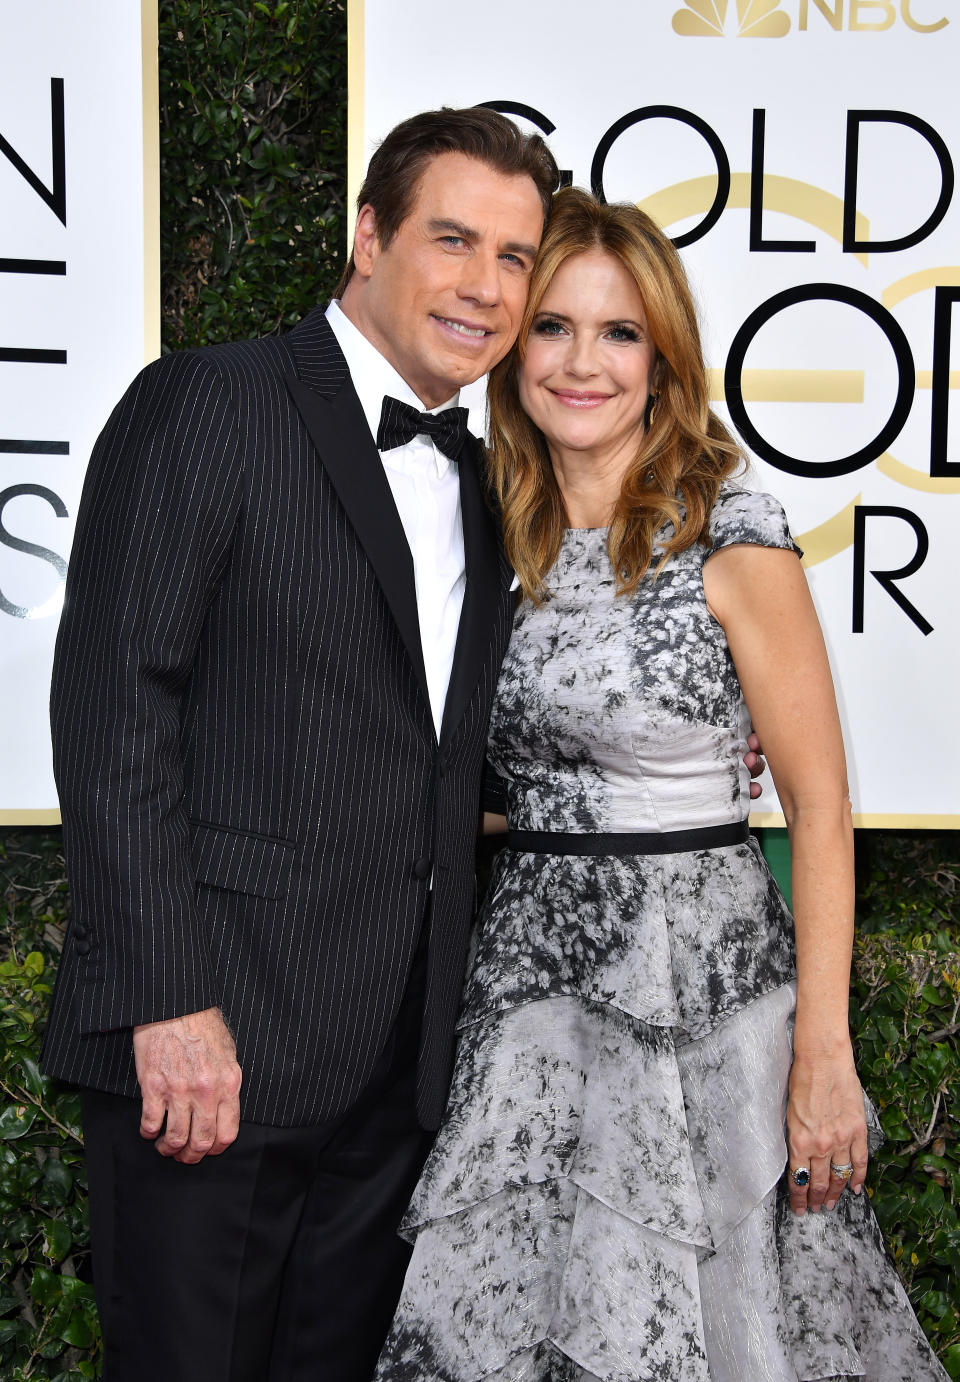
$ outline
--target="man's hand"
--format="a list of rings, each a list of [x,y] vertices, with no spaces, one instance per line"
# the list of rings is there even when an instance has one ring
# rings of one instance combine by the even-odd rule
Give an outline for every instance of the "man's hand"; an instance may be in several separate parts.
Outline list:
[[[747,737],[748,751],[744,756],[744,762],[750,773],[751,780],[758,777],[766,770],[766,763],[762,756],[762,750],[759,739],[755,732],[751,732]],[[749,785],[750,799],[757,799],[762,793],[762,788],[759,783],[752,780]]]
[[[237,1061],[234,1041],[218,1008],[212,1008],[196,1013],[133,1027],[133,1039],[136,1070],[142,1094],[141,1136],[156,1140],[157,1152],[186,1164],[198,1163],[205,1155],[219,1155],[235,1140],[238,1130],[241,1071]]]

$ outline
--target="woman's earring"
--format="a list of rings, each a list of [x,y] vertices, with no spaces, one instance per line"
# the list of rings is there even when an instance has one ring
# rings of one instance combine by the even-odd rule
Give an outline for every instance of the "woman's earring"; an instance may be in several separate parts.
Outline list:
[[[658,391],[652,391],[648,396],[644,417],[644,422],[645,430],[649,430],[654,421],[660,396]]]

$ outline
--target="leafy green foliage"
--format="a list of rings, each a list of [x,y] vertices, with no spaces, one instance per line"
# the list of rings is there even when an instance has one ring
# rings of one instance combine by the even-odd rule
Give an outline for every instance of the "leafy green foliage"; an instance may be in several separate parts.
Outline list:
[[[89,1270],[86,1188],[77,1094],[56,1088],[39,1070],[39,1040],[66,921],[66,887],[58,832],[5,832],[0,833],[0,883],[4,900],[0,937],[0,1293],[0,1374],[4,1379],[51,1378],[73,1382],[96,1376],[99,1332]]]
[[[887,1141],[876,1157],[868,1188],[884,1234],[921,1321],[952,1377],[960,1378],[960,1110],[960,1021],[960,841],[956,835],[891,835],[883,831],[863,842],[859,871],[861,913],[855,959],[852,1012],[861,1076],[879,1111]]]
[[[343,0],[280,0],[242,5],[216,0],[160,0],[161,214],[164,345],[177,348],[265,334],[294,324],[308,308],[328,301],[345,260],[346,70],[346,20]]]

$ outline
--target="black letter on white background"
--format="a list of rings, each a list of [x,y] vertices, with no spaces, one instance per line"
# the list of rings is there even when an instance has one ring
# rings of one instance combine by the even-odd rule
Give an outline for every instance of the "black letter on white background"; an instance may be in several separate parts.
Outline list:
[[[881,571],[872,568],[870,572],[882,587],[926,637],[934,628],[898,588],[895,583],[915,573],[923,565],[929,550],[929,540],[926,528],[917,514],[903,508],[887,506],[856,506],[855,512],[853,555],[853,633],[864,632],[864,594],[866,561],[865,540],[867,518],[875,516],[901,519],[909,524],[915,533],[917,544],[915,555],[899,569]]]
[[[64,118],[64,83],[62,78],[50,78],[52,186],[48,188],[5,138],[0,133],[0,150],[24,178],[30,186],[53,211],[62,224],[66,225],[65,127]]]
[[[960,477],[960,462],[951,462],[948,458],[948,440],[950,397],[950,364],[953,304],[960,301],[960,288],[938,286],[935,295],[934,335],[932,381],[930,471],[932,477]]]
[[[717,190],[712,206],[700,223],[691,230],[672,240],[677,249],[688,246],[706,235],[719,219],[725,208],[730,194],[731,172],[728,157],[719,137],[709,124],[696,114],[678,107],[667,105],[653,105],[629,112],[614,123],[603,136],[595,152],[591,169],[591,186],[595,196],[604,202],[603,173],[606,159],[614,142],[626,129],[649,119],[671,119],[687,125],[699,133],[708,145],[716,162],[718,183]]]
[[[492,109],[502,114],[519,116],[529,121],[548,136],[554,132],[556,126],[544,114],[535,108],[524,103],[510,100],[493,100],[479,103],[480,107]],[[571,170],[560,170],[559,179],[559,187],[572,186],[573,175]]]
[[[67,563],[57,553],[9,533],[2,523],[2,515],[7,502],[21,495],[29,494],[45,499],[51,506],[59,518],[68,517],[68,511],[61,498],[54,492],[42,486],[30,484],[22,484],[10,487],[0,493],[0,545],[37,557],[53,566],[62,580],[66,579]],[[30,607],[15,605],[0,592],[0,611],[17,618],[27,618],[31,612]]]
[[[925,121],[910,113],[887,110],[855,110],[848,112],[847,125],[842,248],[845,253],[888,253],[910,248],[920,243],[940,225],[946,214],[953,196],[955,179],[953,163],[947,145],[937,131]],[[941,191],[936,206],[923,224],[913,232],[895,239],[883,241],[861,240],[856,237],[856,220],[860,125],[867,122],[897,124],[910,128],[923,137],[935,153],[941,170]]]
[[[898,436],[911,410],[916,384],[914,360],[905,334],[893,315],[873,298],[858,290],[831,283],[814,283],[795,287],[776,294],[753,311],[742,324],[730,346],[725,369],[725,398],[732,420],[749,445],[761,458],[786,473],[806,477],[832,477],[851,473],[880,457]],[[792,457],[780,451],[762,436],[747,413],[742,394],[742,374],[746,353],[759,330],[782,310],[802,303],[821,300],[834,301],[856,308],[877,324],[886,336],[895,354],[898,370],[898,392],[890,417],[872,441],[855,453],[835,460],[820,462]]]

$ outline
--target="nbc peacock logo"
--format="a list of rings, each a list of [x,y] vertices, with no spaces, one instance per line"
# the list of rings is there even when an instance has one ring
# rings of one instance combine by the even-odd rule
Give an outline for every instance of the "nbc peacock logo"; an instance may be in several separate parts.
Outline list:
[[[720,37],[733,32],[739,37],[776,38],[785,36],[790,31],[790,18],[781,8],[781,0],[736,0],[735,7],[726,0],[685,0],[684,7],[674,13],[672,23],[673,30],[680,36]]]

